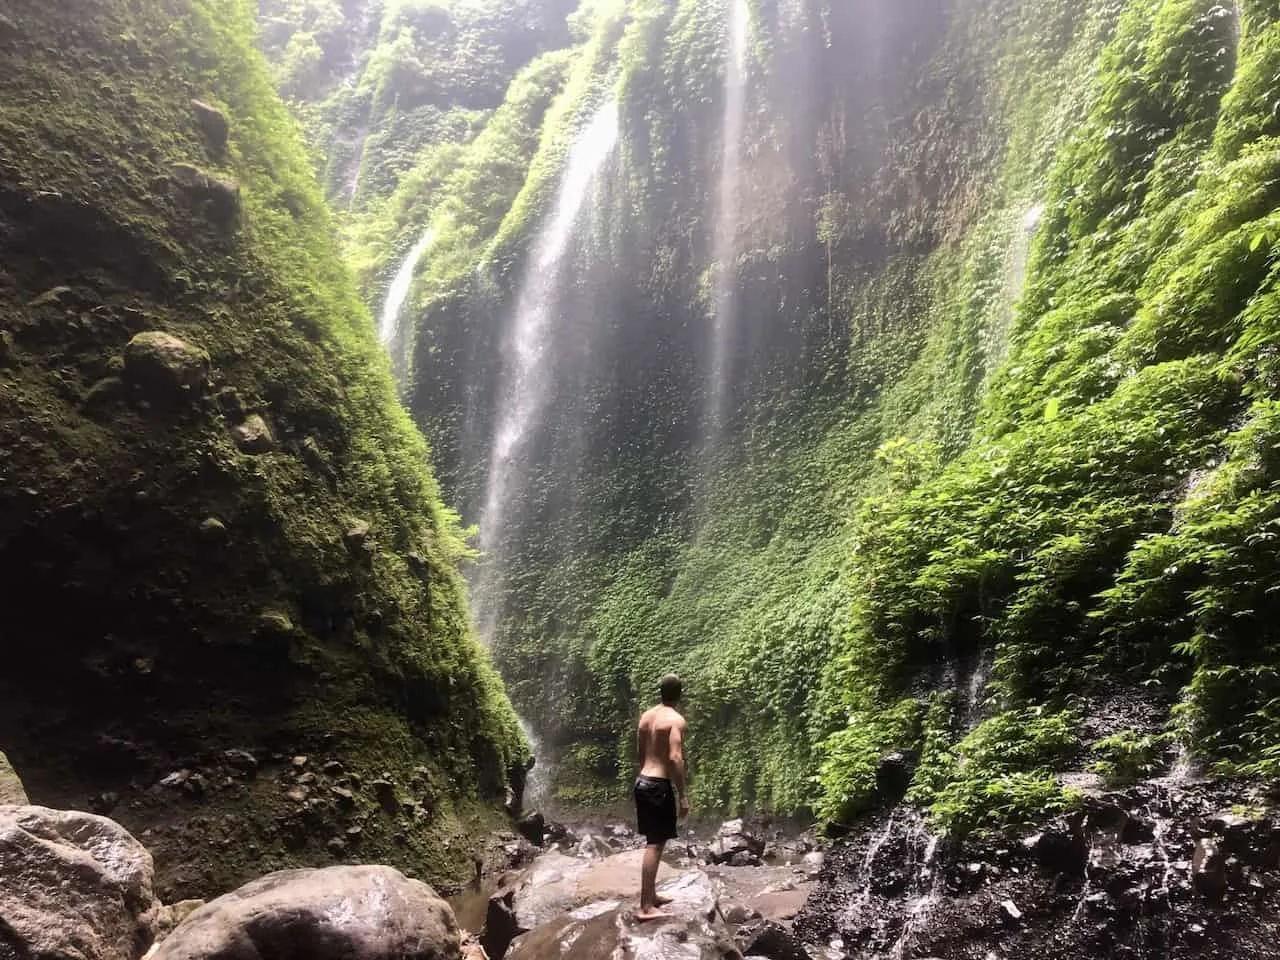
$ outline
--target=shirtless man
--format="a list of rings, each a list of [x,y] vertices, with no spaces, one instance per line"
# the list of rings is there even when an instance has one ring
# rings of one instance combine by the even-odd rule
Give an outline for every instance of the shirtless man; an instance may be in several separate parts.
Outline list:
[[[634,789],[639,831],[647,839],[642,868],[641,899],[640,909],[633,915],[640,921],[670,916],[657,908],[670,900],[656,894],[656,879],[664,844],[677,836],[677,794],[679,817],[686,817],[689,812],[686,790],[686,775],[683,749],[686,721],[675,708],[682,695],[682,683],[676,675],[669,674],[660,681],[661,704],[643,712],[638,725],[638,755],[641,767]]]

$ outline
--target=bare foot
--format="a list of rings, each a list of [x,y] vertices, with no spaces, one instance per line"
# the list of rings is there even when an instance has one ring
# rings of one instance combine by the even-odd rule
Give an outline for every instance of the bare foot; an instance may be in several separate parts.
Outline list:
[[[638,921],[645,921],[670,917],[670,914],[659,910],[655,908],[643,908],[636,910],[633,914],[633,918]]]
[[[655,903],[659,906],[664,906],[672,903],[674,898],[659,893],[655,895]]]

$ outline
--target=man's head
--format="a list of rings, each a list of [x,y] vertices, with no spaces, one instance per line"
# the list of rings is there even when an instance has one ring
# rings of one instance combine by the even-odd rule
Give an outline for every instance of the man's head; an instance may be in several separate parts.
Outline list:
[[[682,682],[676,674],[668,674],[662,678],[659,685],[661,700],[664,705],[672,706],[680,701],[682,694]]]

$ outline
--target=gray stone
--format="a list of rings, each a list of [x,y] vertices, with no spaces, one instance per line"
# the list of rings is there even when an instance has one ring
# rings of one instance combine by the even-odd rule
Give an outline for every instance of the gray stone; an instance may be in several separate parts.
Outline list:
[[[124,375],[129,382],[147,390],[169,393],[197,391],[208,379],[210,356],[202,349],[164,331],[147,331],[134,335],[124,350]]]
[[[1216,898],[1224,892],[1227,886],[1226,859],[1215,841],[1208,838],[1202,838],[1196,843],[1191,864],[1191,878],[1197,892],[1207,897]]]
[[[361,549],[364,545],[370,532],[370,523],[366,520],[356,520],[350,527],[344,535],[344,541],[347,547],[353,551]]]
[[[533,812],[517,821],[516,826],[517,831],[531,843],[541,846],[545,842],[546,824],[544,816],[538,812]]]
[[[460,934],[451,908],[428,886],[386,866],[337,866],[328,868],[284,871],[265,876],[194,911],[159,947],[151,960],[314,960],[460,960]]]
[[[225,114],[217,108],[201,100],[193,99],[191,105],[211,153],[217,159],[222,158],[225,154],[229,138],[229,125]]]
[[[257,414],[250,414],[243,422],[232,429],[233,438],[238,448],[243,452],[251,454],[261,454],[269,452],[274,446],[274,439],[271,429],[263,417]]]
[[[153,893],[153,867],[151,855],[121,825],[103,817],[75,811],[58,811],[36,806],[0,805],[0,930],[5,930],[4,946],[14,949],[17,956],[54,960],[137,960],[154,939],[160,906]]]
[[[0,751],[0,805],[25,805],[29,802],[23,784],[4,753]]]
[[[241,204],[238,184],[233,181],[216,178],[189,164],[177,164],[172,168],[171,179],[181,193],[212,226],[224,232],[234,229],[239,223]]]
[[[753,923],[739,931],[736,940],[744,955],[766,957],[772,960],[808,960],[808,955],[801,944],[790,929],[777,921],[765,920]]]
[[[810,851],[803,856],[801,863],[801,868],[806,879],[815,880],[820,876],[825,864],[825,855],[820,851]]]
[[[498,891],[489,898],[484,926],[480,936],[480,943],[490,960],[502,960],[514,939],[527,931],[519,922],[516,916],[514,906],[514,890],[507,889]]]

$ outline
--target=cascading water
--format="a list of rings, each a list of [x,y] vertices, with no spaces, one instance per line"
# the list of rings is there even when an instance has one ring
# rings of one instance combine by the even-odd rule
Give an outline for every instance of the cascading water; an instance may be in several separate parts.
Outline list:
[[[742,145],[745,129],[747,83],[747,62],[750,33],[750,11],[746,0],[727,0],[729,7],[728,16],[729,48],[726,69],[722,156],[713,246],[714,263],[712,368],[707,415],[713,439],[718,436],[726,414],[725,408],[732,374],[730,358],[734,346],[737,309],[735,261],[739,220]]]
[[[537,237],[517,302],[508,338],[509,353],[490,452],[483,509],[480,518],[481,546],[490,560],[477,593],[477,602],[482,606],[481,637],[490,643],[498,614],[494,593],[498,585],[502,558],[494,555],[498,532],[506,520],[505,509],[517,482],[515,458],[544,413],[553,374],[550,362],[550,332],[561,290],[561,273],[578,218],[588,199],[597,175],[613,152],[619,136],[619,106],[613,101],[597,111],[572,148],[551,215]]]
[[[385,345],[390,345],[399,332],[398,322],[400,313],[411,288],[417,263],[429,248],[435,239],[435,230],[429,227],[424,232],[408,253],[397,272],[388,290],[380,317],[379,332],[380,341]]]

